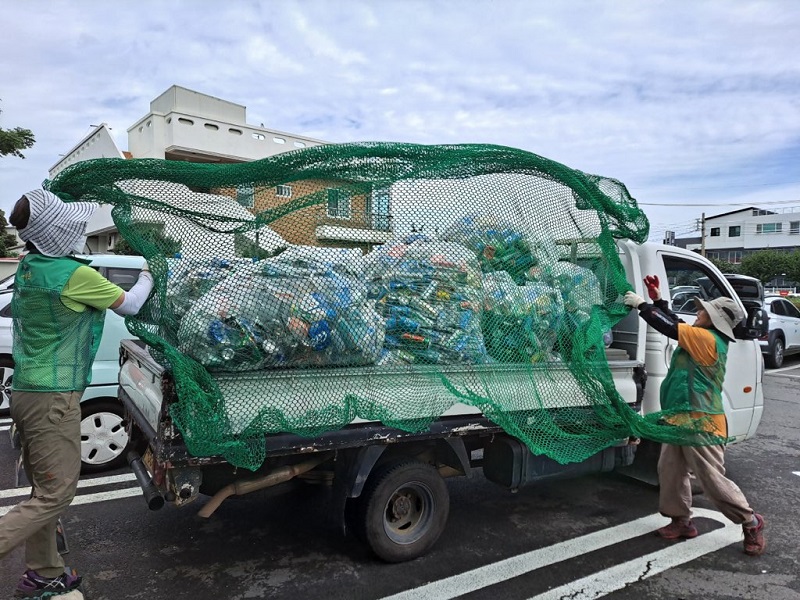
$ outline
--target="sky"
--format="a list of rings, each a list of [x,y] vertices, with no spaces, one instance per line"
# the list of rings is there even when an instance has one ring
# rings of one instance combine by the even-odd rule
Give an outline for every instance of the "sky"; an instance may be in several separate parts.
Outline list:
[[[98,123],[108,123],[120,149],[127,149],[127,128],[149,111],[149,102],[174,84],[247,106],[247,123],[333,142],[394,141],[429,144],[492,143],[525,149],[580,170],[621,180],[651,220],[651,239],[661,241],[665,229],[692,236],[699,218],[754,204],[772,210],[800,209],[800,2],[729,0],[614,1],[542,0],[397,0],[257,1],[85,0],[81,2],[0,0],[4,25],[0,43],[0,128],[31,128],[37,141],[24,158],[0,157],[0,208],[7,212],[23,192],[41,185],[50,167]]]

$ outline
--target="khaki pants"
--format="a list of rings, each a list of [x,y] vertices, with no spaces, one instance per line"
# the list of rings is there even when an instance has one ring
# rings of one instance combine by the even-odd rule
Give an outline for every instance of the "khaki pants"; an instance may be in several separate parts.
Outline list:
[[[691,471],[701,486],[705,495],[719,511],[736,524],[749,523],[753,517],[753,511],[739,487],[725,476],[724,459],[724,447],[719,445],[699,446],[680,446],[663,444],[658,465],[660,489],[659,510],[662,515],[673,518],[690,518],[692,502],[691,484],[689,473]]]
[[[32,483],[32,493],[30,498],[20,503],[0,519],[0,559],[22,543],[26,544],[26,567],[46,577],[56,577],[64,571],[64,561],[57,551],[56,534],[57,520],[71,502],[75,494],[81,466],[80,445],[80,427],[81,415],[79,403],[82,392],[31,392],[13,391],[11,415],[20,433],[23,461],[28,477]]]

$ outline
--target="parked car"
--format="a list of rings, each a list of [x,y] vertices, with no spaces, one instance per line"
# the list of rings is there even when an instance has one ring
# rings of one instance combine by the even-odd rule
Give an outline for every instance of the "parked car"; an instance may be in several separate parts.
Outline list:
[[[123,409],[118,399],[119,346],[121,340],[134,338],[126,328],[123,318],[109,310],[106,314],[104,331],[92,369],[92,381],[82,397],[81,446],[82,472],[91,473],[119,467],[125,463],[126,454],[131,445],[123,423]],[[10,407],[14,365],[12,354],[12,326],[11,303],[14,288],[10,286],[0,293],[0,411],[7,413]],[[135,284],[144,261],[142,257],[117,255],[89,255],[82,257],[107,278],[127,291]]]
[[[785,355],[790,354],[800,353],[800,311],[789,301],[781,296],[767,296],[764,301],[765,307],[769,313],[769,334],[760,339],[761,349],[767,365],[772,368],[778,368],[782,366]]]

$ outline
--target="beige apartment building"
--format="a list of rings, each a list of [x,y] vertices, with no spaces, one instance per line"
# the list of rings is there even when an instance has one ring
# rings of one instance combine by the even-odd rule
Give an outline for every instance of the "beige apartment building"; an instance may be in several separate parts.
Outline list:
[[[128,151],[119,151],[106,123],[97,126],[49,170],[51,178],[70,165],[83,160],[105,157],[128,158],[151,158],[202,163],[237,163],[254,161],[284,152],[325,144],[320,140],[247,124],[245,106],[177,86],[172,86],[152,101],[148,113],[128,128]],[[355,190],[345,181],[300,181],[271,188],[241,186],[237,189],[204,190],[204,192],[230,197],[253,215],[297,203],[312,194],[315,204],[284,215],[269,226],[292,244],[320,245],[338,247],[356,247],[367,251],[392,237],[392,224],[389,189]],[[119,236],[111,218],[110,206],[102,206],[88,225],[89,247],[92,252],[112,252]]]

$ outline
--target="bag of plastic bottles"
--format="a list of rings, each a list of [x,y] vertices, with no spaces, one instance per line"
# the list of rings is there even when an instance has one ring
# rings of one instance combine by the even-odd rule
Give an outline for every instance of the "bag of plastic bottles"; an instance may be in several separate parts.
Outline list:
[[[484,274],[485,310],[482,323],[487,350],[492,359],[502,362],[516,363],[543,362],[554,358],[552,351],[557,338],[557,333],[564,311],[560,293],[557,289],[542,283],[529,283],[519,287],[506,271]]]
[[[183,317],[192,305],[217,284],[226,278],[239,267],[254,262],[249,259],[193,258],[178,257],[167,259],[168,270],[166,291],[167,301],[174,315],[179,318]]]
[[[433,364],[482,363],[488,361],[480,325],[483,305],[482,276],[473,252],[461,245],[450,242],[434,242],[423,237],[417,239],[394,240],[375,250],[366,257],[366,271],[370,297],[376,300],[376,308],[385,320],[384,350],[378,364],[403,364],[410,363]]]
[[[278,367],[361,365],[375,363],[382,349],[384,338],[384,322],[367,296],[363,281],[347,275],[359,272],[359,264],[344,260],[351,252],[323,252],[331,249],[297,247],[275,258],[259,261],[243,267],[208,291],[183,317],[178,334],[179,348],[212,370],[239,371]]]
[[[458,220],[443,233],[442,239],[462,244],[473,251],[477,256],[482,272],[487,273],[506,271],[515,283],[522,284],[529,280],[533,279],[535,275],[550,258],[535,251],[535,244],[517,227],[502,219],[484,216],[468,215]]]

